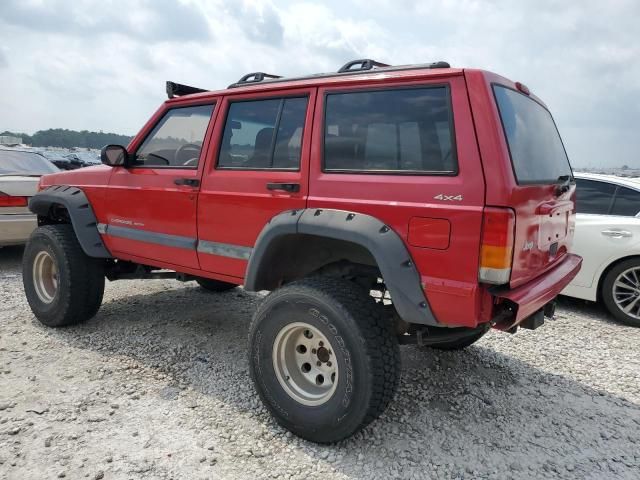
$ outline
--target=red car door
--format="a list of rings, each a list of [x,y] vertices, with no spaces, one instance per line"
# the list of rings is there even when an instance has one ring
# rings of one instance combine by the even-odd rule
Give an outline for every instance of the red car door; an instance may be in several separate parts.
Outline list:
[[[313,144],[308,208],[331,208],[369,214],[390,226],[405,242],[421,275],[421,281],[431,309],[440,322],[472,326],[480,316],[479,288],[477,283],[479,246],[484,200],[484,180],[464,78],[461,72],[430,72],[425,77],[393,82],[370,80],[356,84],[319,88],[313,135],[318,140]]]
[[[221,103],[221,114],[214,130],[215,148],[210,149],[198,202],[198,253],[201,269],[241,280],[244,276],[248,259],[259,233],[272,217],[286,210],[305,208],[307,195],[310,142],[310,127],[312,120],[316,89],[304,88],[278,92],[244,93],[226,96]]]
[[[131,144],[129,150],[131,158],[128,166],[115,168],[110,178],[107,200],[108,207],[107,224],[99,226],[106,233],[105,240],[110,251],[119,258],[145,264],[175,267],[199,268],[196,251],[197,239],[196,211],[198,194],[210,133],[209,128],[215,105],[209,98],[205,103],[193,103],[167,104],[161,108],[143,131]]]

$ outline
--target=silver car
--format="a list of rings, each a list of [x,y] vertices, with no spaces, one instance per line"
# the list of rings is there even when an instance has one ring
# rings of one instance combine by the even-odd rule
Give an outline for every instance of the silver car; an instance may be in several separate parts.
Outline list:
[[[37,223],[36,216],[28,210],[28,199],[35,194],[40,176],[46,174],[60,172],[58,168],[49,161],[40,155],[32,152],[18,150],[0,149],[0,247],[12,245],[19,245],[26,242]]]

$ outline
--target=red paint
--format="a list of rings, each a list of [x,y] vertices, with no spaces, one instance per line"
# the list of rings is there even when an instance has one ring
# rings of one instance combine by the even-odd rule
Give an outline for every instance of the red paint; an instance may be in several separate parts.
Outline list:
[[[519,307],[514,322],[503,327],[507,329],[519,323],[535,312],[540,309],[547,303],[554,299],[558,292],[559,287],[561,291],[573,279],[580,269],[583,258],[573,254],[567,254],[565,260],[546,274],[520,287],[503,292],[497,295],[499,299],[506,299],[512,301]]]
[[[446,250],[449,246],[451,229],[451,225],[449,221],[445,219],[417,217],[410,218],[409,226],[408,241],[410,245],[417,247],[438,249],[439,250]]]
[[[176,98],[166,101],[127,147],[132,154],[169,108],[216,102],[197,170],[148,168],[135,169],[95,167],[43,177],[43,185],[64,184],[79,186],[86,192],[100,223],[111,223],[119,218],[144,224],[145,230],[249,247],[253,246],[260,231],[273,216],[284,210],[304,208],[334,208],[369,214],[389,225],[406,243],[435,316],[443,324],[473,326],[491,319],[495,299],[478,280],[484,207],[505,207],[514,211],[513,261],[510,285],[520,306],[518,314],[538,309],[541,299],[548,300],[560,292],[580,265],[567,252],[573,236],[575,188],[556,199],[553,185],[518,185],[515,180],[505,140],[491,88],[493,82],[517,89],[518,85],[489,71],[453,69],[405,70],[261,84]],[[459,171],[457,176],[326,174],[321,168],[325,92],[429,84],[448,84],[451,94]],[[300,172],[216,170],[215,163],[230,99],[257,99],[302,93],[309,96]],[[103,237],[116,257],[200,276],[242,283],[248,261],[107,236]],[[558,234],[558,251],[553,257],[543,249],[526,250],[527,243],[549,233]],[[300,191],[295,193],[267,191],[267,182],[300,183]],[[175,186],[175,178],[200,179],[201,187]],[[565,220],[549,217],[549,211],[556,212],[562,210]],[[445,201],[441,198],[460,196],[460,201]],[[538,297],[519,292],[542,291]]]

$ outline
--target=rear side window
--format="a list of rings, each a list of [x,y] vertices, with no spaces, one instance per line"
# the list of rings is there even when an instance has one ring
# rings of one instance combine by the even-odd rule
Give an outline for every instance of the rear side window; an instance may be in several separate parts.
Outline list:
[[[510,154],[516,179],[520,184],[551,183],[556,182],[560,177],[572,174],[569,161],[556,126],[549,111],[539,103],[527,96],[514,90],[498,85],[493,85],[494,92]]]
[[[628,216],[636,216],[640,211],[640,192],[629,188],[619,186],[616,192],[613,206],[611,211],[611,215]]]
[[[595,214],[608,214],[612,203],[616,188],[613,184],[597,181],[581,179],[576,179],[576,208],[578,213]]]
[[[325,105],[324,153],[324,170],[330,172],[399,173],[452,174],[457,173],[457,165],[449,91],[447,86],[327,94]]]
[[[218,168],[235,169],[265,169],[296,170],[300,169],[301,144],[307,106],[307,98],[286,98],[236,102],[230,104],[224,131],[218,162]]]

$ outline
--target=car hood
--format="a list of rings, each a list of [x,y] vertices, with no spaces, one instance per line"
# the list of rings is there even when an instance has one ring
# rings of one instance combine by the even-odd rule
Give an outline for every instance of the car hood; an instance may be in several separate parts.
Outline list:
[[[96,185],[104,185],[108,184],[108,179],[113,168],[103,165],[97,165],[73,170],[62,171],[58,173],[48,174],[41,177],[40,183],[41,187],[47,187],[53,185],[69,185],[73,186]]]

